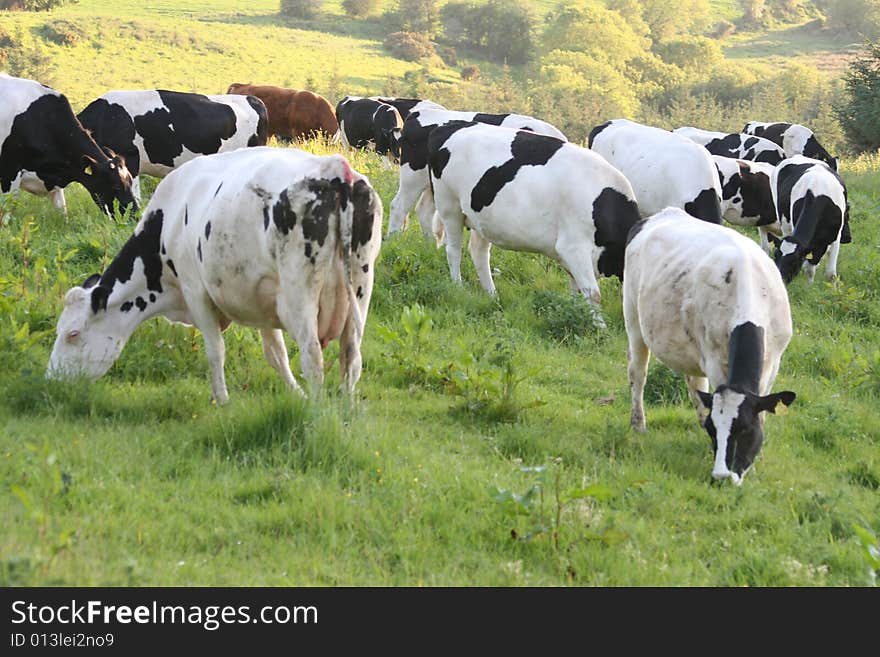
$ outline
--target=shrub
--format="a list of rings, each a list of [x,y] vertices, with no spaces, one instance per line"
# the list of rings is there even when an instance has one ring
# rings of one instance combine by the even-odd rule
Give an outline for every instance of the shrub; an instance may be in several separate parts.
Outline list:
[[[834,105],[834,112],[842,127],[850,144],[859,152],[880,148],[880,113],[877,109],[880,105],[880,44],[873,43],[867,46],[868,50],[865,55],[851,63],[849,69],[844,75],[844,83],[847,92],[843,100]]]
[[[322,3],[311,0],[281,0],[280,7],[280,11],[281,15],[288,17],[309,19],[314,17],[319,9]]]
[[[722,39],[733,34],[736,30],[736,25],[732,22],[722,18],[717,24],[714,31],[711,34],[712,37],[718,39]]]
[[[537,290],[533,296],[532,305],[535,315],[541,320],[543,332],[552,339],[562,342],[567,342],[596,332],[594,319],[595,313],[589,302],[580,294],[558,292],[551,290]]]
[[[432,37],[435,33],[439,20],[439,12],[436,0],[399,0],[397,10],[385,13],[384,18],[391,31],[420,32]]]
[[[529,5],[521,0],[490,0],[484,4],[461,2],[453,2],[445,5],[442,12],[445,38],[452,42],[482,51],[494,60],[517,64],[525,63],[531,56],[535,48],[534,36],[536,21]]]
[[[417,32],[393,32],[386,37],[383,45],[388,50],[396,57],[409,61],[418,61],[422,59],[430,57],[436,54],[434,47],[426,33]]]
[[[342,5],[343,8],[348,15],[355,17],[364,17],[376,11],[379,5],[379,0],[343,0]]]
[[[71,46],[83,40],[88,36],[84,28],[75,22],[68,20],[61,19],[52,21],[44,25],[41,31],[44,38],[49,41],[58,45]]]
[[[471,80],[478,79],[482,76],[478,65],[469,65],[461,69],[460,74],[461,78],[465,80]]]

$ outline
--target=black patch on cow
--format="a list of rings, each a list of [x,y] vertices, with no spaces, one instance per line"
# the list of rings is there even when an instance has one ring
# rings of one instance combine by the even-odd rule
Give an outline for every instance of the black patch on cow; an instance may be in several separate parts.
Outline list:
[[[595,227],[594,243],[603,249],[598,261],[598,269],[600,274],[607,277],[616,276],[623,281],[624,269],[624,252],[632,231],[641,221],[636,203],[614,188],[606,187],[593,201],[592,216]]]
[[[207,221],[205,225],[205,229],[204,231],[206,240],[208,240],[211,232],[211,222]]]
[[[150,293],[149,295],[149,299],[151,303],[155,303],[156,299],[156,297],[154,293]]]
[[[337,212],[340,207],[344,209],[347,195],[347,185],[343,184],[341,180],[335,178],[330,180],[322,179],[307,179],[306,184],[307,190],[314,195],[314,199],[307,201],[301,223],[304,239],[316,242],[319,246],[323,246],[329,232],[329,218],[332,213]]]
[[[807,157],[823,161],[828,164],[831,169],[836,172],[837,168],[837,164],[836,159],[829,154],[818,142],[814,135],[811,135],[806,141],[803,150],[803,154]]]
[[[726,273],[724,279],[724,280],[726,284],[730,284],[731,283],[733,270],[729,269]]]
[[[249,139],[247,145],[249,147],[266,145],[268,140],[268,112],[266,106],[260,98],[250,95],[246,95],[246,99],[249,104],[256,112],[258,117],[257,125],[255,133]]]
[[[291,205],[287,190],[285,189],[279,195],[278,199],[272,208],[272,214],[273,222],[277,230],[286,235],[296,226],[297,216]],[[267,213],[264,213],[264,221],[267,221]]]
[[[92,311],[94,315],[101,310],[106,310],[107,304],[111,289],[101,285],[99,285],[92,288],[91,296],[90,298]]]
[[[356,297],[359,299],[362,299],[364,295],[363,292],[362,287],[358,286],[356,293]]]
[[[760,140],[756,137],[752,136],[745,139],[743,143],[743,148],[749,149],[758,144]]]
[[[732,330],[729,341],[728,368],[728,385],[737,387],[755,394],[759,392],[760,379],[764,360],[764,329],[749,321],[738,325]]]
[[[163,241],[162,245],[161,243],[161,247],[160,251],[161,255],[165,255],[166,253],[166,248]]]
[[[740,190],[742,182],[741,174],[736,173],[726,180],[722,186],[722,199],[727,200],[733,198]],[[720,168],[718,173],[721,174]]]
[[[368,273],[369,269],[369,265],[368,264],[364,264],[362,267],[363,274],[364,273]]]
[[[197,243],[197,256],[200,263],[203,259],[202,254],[201,243],[200,238]]]
[[[701,191],[693,201],[685,203],[684,210],[689,214],[699,219],[712,223],[721,224],[721,214],[720,201],[714,189],[709,188]]]
[[[406,119],[413,107],[422,101],[421,99],[403,98],[392,98],[382,97],[377,99],[383,103],[393,106],[398,112],[403,119]]]
[[[740,164],[742,203],[742,214],[746,217],[759,217],[756,225],[762,226],[774,223],[777,219],[776,209],[773,200],[770,179],[765,173],[761,172],[752,173],[746,165]]]
[[[223,182],[220,182],[215,191],[213,197],[216,198],[224,184]]]
[[[494,166],[488,169],[477,183],[471,193],[471,207],[477,213],[492,203],[497,195],[507,183],[513,180],[521,167],[528,166],[541,166],[547,163],[557,151],[564,146],[565,142],[556,138],[521,131],[517,131],[511,143],[511,150],[512,158],[500,166]]]
[[[311,260],[314,265],[314,260],[312,257],[312,246],[311,242],[307,241],[304,246],[304,254],[306,258]]]
[[[194,153],[211,154],[218,152],[223,141],[233,136],[237,129],[235,112],[228,105],[213,101],[205,95],[161,90],[157,90],[164,107],[155,109],[134,118],[136,130],[142,136],[144,149],[151,162],[173,167],[175,158],[181,154],[185,148]]]
[[[135,261],[139,259],[142,264],[147,290],[159,293],[163,291],[161,282],[162,266],[162,260],[160,254],[160,246],[163,223],[163,212],[160,208],[150,212],[144,220],[141,231],[130,238],[125,244],[103,274],[99,285],[109,291],[113,289],[117,282],[124,283],[129,281],[134,273]]]
[[[786,131],[793,126],[789,123],[774,123],[764,127],[764,126],[755,128],[752,132],[755,136],[762,137],[771,141],[781,147],[783,146],[783,136]]]
[[[612,121],[607,121],[603,123],[594,127],[589,134],[588,141],[588,147],[592,148],[596,136],[600,133],[606,128],[611,125]]]
[[[625,243],[625,247],[629,245],[632,240],[639,234],[644,227],[649,218],[638,220],[632,227],[631,227],[627,234]]]
[[[264,230],[267,230],[270,222],[270,210],[268,205],[264,205],[262,209],[264,222]]]
[[[119,309],[123,312],[129,312],[132,308],[134,304],[130,301],[125,301],[127,302],[122,303]]]
[[[146,310],[148,304],[141,296],[137,296],[135,300],[135,304],[142,313]]]
[[[167,267],[168,266],[172,273],[175,277],[179,277],[174,264],[172,260],[167,258],[166,263]]]
[[[449,161],[451,154],[449,150],[443,147],[450,137],[457,132],[462,129],[474,126],[479,124],[474,122],[460,121],[451,121],[443,125],[436,127],[431,133],[428,140],[428,157],[432,175],[437,179],[441,178],[442,173]]]
[[[420,112],[414,112],[404,122],[400,141],[401,153],[400,160],[401,166],[407,165],[414,171],[420,170],[426,167],[428,162],[428,138],[435,125],[421,125],[419,121]]]
[[[376,201],[375,193],[365,181],[359,180],[354,183],[352,190],[353,215],[352,224],[352,251],[357,250],[361,245],[365,245],[371,240],[375,227]],[[365,274],[368,270],[368,265],[363,265]]]
[[[188,206],[185,206],[184,223],[185,226],[188,225]]]
[[[496,114],[478,113],[473,117],[472,121],[492,125],[500,126],[507,117],[511,115],[507,114]]]
[[[96,143],[105,148],[109,148],[124,159],[127,168],[132,176],[138,176],[140,169],[140,153],[135,143],[135,124],[133,119],[126,109],[120,105],[100,98],[93,101],[79,113],[78,118],[82,124],[91,134]]]
[[[842,228],[842,219],[840,208],[834,203],[832,199],[824,195],[814,196],[811,190],[807,190],[805,196],[795,202],[794,211],[796,215],[794,229],[791,238],[798,244],[808,248],[810,264],[817,264],[827,249],[836,239]]]
[[[753,161],[767,163],[773,165],[778,165],[785,157],[784,153],[780,154],[777,150],[767,149],[757,153]]]
[[[740,147],[742,144],[742,137],[738,134],[729,134],[722,138],[717,138],[710,141],[705,145],[706,150],[715,155],[730,157],[738,157],[740,154]]]

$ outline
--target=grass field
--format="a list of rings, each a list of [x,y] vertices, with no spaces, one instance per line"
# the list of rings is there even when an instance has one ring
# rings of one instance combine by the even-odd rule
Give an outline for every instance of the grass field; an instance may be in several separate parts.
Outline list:
[[[855,242],[842,250],[838,288],[796,280],[790,287],[795,333],[775,387],[799,394],[788,416],[767,418],[765,449],[741,488],[708,485],[712,451],[677,377],[654,362],[649,376],[646,436],[630,431],[620,284],[602,280],[608,331],[597,335],[584,320],[584,305],[569,294],[562,271],[541,257],[497,250],[493,255],[499,297],[493,300],[481,292],[469,262],[462,288],[449,282],[443,252],[426,243],[415,226],[383,246],[364,346],[364,371],[353,406],[335,392],[340,376],[330,364],[325,398],[305,402],[288,394],[263,359],[256,332],[233,326],[226,335],[230,404],[212,406],[201,337],[192,329],[155,319],[139,327],[111,372],[95,384],[51,385],[42,378],[65,288],[103,267],[128,236],[132,225],[110,225],[78,187],[67,188],[71,213],[67,222],[41,199],[23,197],[8,210],[1,233],[0,478],[7,486],[0,503],[6,527],[0,540],[0,583],[10,585],[482,585],[857,586],[871,582],[857,527],[880,530],[880,412],[880,231],[877,227],[880,173],[848,173]],[[396,171],[383,171],[377,158],[360,154],[351,160],[375,182],[387,207],[396,187]],[[454,385],[455,372],[468,374],[468,385]],[[294,372],[299,375],[295,345],[289,340]],[[421,342],[413,335],[430,320]]]
[[[67,288],[102,270],[130,235],[134,224],[110,223],[77,184],[66,189],[70,214],[66,220],[45,199],[0,197],[0,585],[861,586],[875,583],[864,543],[880,533],[880,162],[876,156],[844,163],[852,207],[853,244],[843,246],[837,287],[799,278],[789,288],[795,331],[775,388],[798,393],[787,416],[767,418],[764,450],[741,488],[709,485],[712,445],[688,403],[682,379],[653,362],[646,394],[648,432],[644,436],[629,430],[626,342],[617,280],[601,280],[607,330],[599,334],[587,323],[585,303],[568,293],[567,276],[549,260],[528,254],[493,251],[498,298],[484,295],[466,256],[463,287],[450,283],[444,252],[426,243],[415,226],[383,244],[364,343],[364,372],[353,404],[339,394],[335,343],[327,348],[327,386],[322,398],[307,401],[292,396],[264,359],[256,331],[232,326],[225,335],[230,403],[218,409],[211,400],[202,336],[193,329],[156,319],[141,325],[113,368],[97,383],[51,384],[42,376],[54,341],[54,328]],[[39,30],[50,19],[74,20],[88,35],[73,46],[46,45],[55,66],[52,83],[69,95],[76,109],[109,88],[161,87],[221,93],[232,80],[303,86],[309,81],[341,94],[378,91],[418,65],[393,59],[382,48],[376,26],[342,19],[339,1],[325,3],[331,14],[312,25],[329,31],[275,24],[276,0],[85,0],[51,14],[0,14],[0,27],[41,38]],[[729,58],[768,59],[786,53],[787,44],[801,44],[805,58],[825,49],[835,58],[849,46],[818,33],[808,52],[809,35],[795,30],[754,37],[737,33],[727,42]],[[371,178],[388,211],[398,174],[369,154],[349,154],[354,167]],[[458,79],[457,69],[431,69],[438,78]],[[290,339],[291,365],[299,378],[298,352]],[[728,16],[737,9],[725,0],[714,3]]]

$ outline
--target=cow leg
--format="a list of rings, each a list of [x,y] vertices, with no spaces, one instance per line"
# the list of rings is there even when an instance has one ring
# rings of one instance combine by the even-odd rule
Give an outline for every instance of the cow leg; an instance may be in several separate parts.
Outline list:
[[[420,195],[427,188],[427,168],[415,171],[405,164],[400,170],[400,181],[398,191],[391,202],[387,235],[403,230],[406,226],[407,217]]]
[[[67,217],[68,215],[66,200],[63,187],[56,187],[49,192],[50,199],[54,207],[58,210],[62,212],[63,216]]]
[[[494,295],[496,292],[491,272],[490,263],[490,255],[491,243],[487,240],[475,230],[471,229],[469,239],[469,252],[481,284],[484,289],[490,294]]]
[[[709,391],[709,385],[707,377],[692,376],[688,375],[686,378],[689,396],[697,412],[699,422],[701,426],[705,426],[706,419],[708,415],[707,409],[703,405],[697,393],[699,391],[706,393]]]
[[[760,240],[760,244],[762,249],[766,254],[771,255],[771,251],[770,244],[767,234],[768,231],[762,226],[759,226],[758,229]]]
[[[837,271],[837,263],[841,242],[840,236],[838,239],[830,245],[827,255],[827,262],[825,270],[825,276],[830,281],[834,281],[838,278]]]
[[[455,216],[450,219],[443,219],[445,235],[445,244],[447,259],[451,277],[454,283],[462,284],[461,265],[462,246],[464,225],[463,218],[459,216]]]
[[[186,305],[194,325],[201,331],[210,368],[213,398],[218,404],[225,404],[228,400],[228,393],[225,380],[224,366],[225,362],[225,345],[222,333],[221,318],[210,299],[205,295],[199,295],[195,300],[185,295]]]
[[[419,223],[423,233],[426,237],[431,238],[434,236],[433,221],[436,210],[434,197],[430,189],[425,189],[422,193],[419,199],[416,207],[416,211]]]
[[[637,432],[645,433],[646,427],[643,396],[648,367],[650,352],[641,335],[637,323],[627,322],[628,346],[628,376],[631,394],[631,425]]]
[[[288,354],[281,329],[261,329],[260,331],[264,355],[269,364],[276,370],[287,385],[300,394],[304,394],[304,392],[295,379],[290,368]]]
[[[300,352],[300,361],[303,377],[310,383],[310,393],[315,394],[320,391],[323,381],[323,353],[320,345],[317,320],[318,316],[318,304],[316,299],[308,298],[304,291],[298,294],[293,291],[279,296],[276,303],[278,316],[285,330],[296,339]]]
[[[601,292],[591,262],[585,257],[584,250],[577,246],[577,241],[567,240],[561,235],[555,246],[560,261],[576,284],[578,290],[589,302],[593,311],[593,319],[596,326],[600,328],[607,328],[601,313]]]
[[[814,282],[815,274],[818,265],[814,265],[808,262],[804,262],[804,268],[805,274],[809,283],[811,284]]]
[[[362,367],[362,358],[360,348],[360,340],[358,340],[353,313],[350,312],[340,337],[340,347],[339,356],[340,372],[347,394],[353,395],[355,387],[361,375]]]

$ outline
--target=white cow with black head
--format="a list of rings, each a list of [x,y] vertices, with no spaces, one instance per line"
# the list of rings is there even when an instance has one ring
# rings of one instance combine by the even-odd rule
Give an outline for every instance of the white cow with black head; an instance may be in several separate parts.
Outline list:
[[[787,408],[796,398],[793,392],[770,393],[779,370],[781,359],[793,333],[787,290],[775,266],[754,241],[729,228],[698,221],[678,208],[669,208],[634,226],[625,253],[625,275],[623,283],[623,309],[629,345],[628,374],[632,397],[631,425],[638,431],[645,431],[643,392],[651,353],[673,370],[686,375],[689,392],[714,446],[713,478],[741,483],[764,443],[762,411],[776,412],[781,404]]]
[[[781,233],[771,187],[771,180],[775,169],[773,165],[714,155],[713,160],[718,170],[722,191],[721,209],[724,220],[729,223],[740,226],[757,226],[759,233],[762,247],[766,253],[770,254],[770,243],[767,236],[768,232],[776,234]]]
[[[213,395],[219,403],[227,402],[222,331],[232,322],[260,329],[265,357],[293,389],[301,391],[290,370],[282,328],[298,342],[303,375],[316,389],[323,381],[323,350],[330,340],[340,339],[340,367],[347,390],[352,391],[361,373],[360,346],[373,286],[374,267],[381,241],[382,202],[367,178],[352,170],[346,159],[339,155],[317,156],[298,150],[257,147],[197,158],[177,168],[159,183],[133,235],[104,272],[67,292],[47,373],[52,378],[81,374],[95,380],[109,369],[138,325],[156,315],[195,326],[202,332],[210,365]]]
[[[802,155],[825,162],[836,172],[838,168],[838,158],[830,155],[824,147],[820,144],[813,131],[804,125],[781,122],[766,122],[750,121],[744,127],[742,132],[769,140],[781,147],[788,158],[798,155]]]
[[[442,109],[412,109],[405,120],[400,139],[400,175],[399,188],[391,203],[388,230],[388,235],[403,230],[408,215],[418,199],[417,214],[423,233],[429,237],[433,231],[434,202],[429,187],[428,160],[428,139],[432,131],[437,127],[453,121],[474,122],[530,131],[564,140],[565,136],[556,128],[547,122],[528,116],[516,114],[491,114],[476,112],[453,111]]]
[[[813,281],[817,265],[827,250],[828,258],[825,270],[827,279],[834,280],[837,276],[837,263],[840,245],[852,241],[849,225],[849,207],[846,188],[838,174],[824,162],[801,156],[795,156],[784,161],[776,167],[771,183],[773,196],[780,222],[783,240],[770,236],[776,247],[774,259],[785,282],[791,282],[806,262],[805,269],[809,282]]]
[[[740,133],[728,133],[705,130],[693,127],[681,127],[671,131],[685,137],[703,146],[713,155],[739,159],[776,165],[787,156],[780,146],[764,138]]]
[[[594,152],[554,137],[478,123],[455,121],[434,128],[428,139],[428,167],[437,210],[438,243],[445,233],[446,253],[453,281],[461,282],[460,264],[463,228],[471,229],[469,250],[484,290],[495,293],[489,258],[491,244],[507,249],[541,253],[560,263],[570,275],[573,289],[581,292],[594,307],[597,324],[602,325],[598,276],[624,276],[623,250],[628,231],[640,218],[632,189],[625,177]]]
[[[721,223],[721,189],[718,173],[708,151],[688,138],[671,132],[625,119],[615,119],[594,127],[589,136],[589,147],[622,172],[632,184],[642,217],[648,216],[668,207],[679,207],[695,217],[714,223]]]

